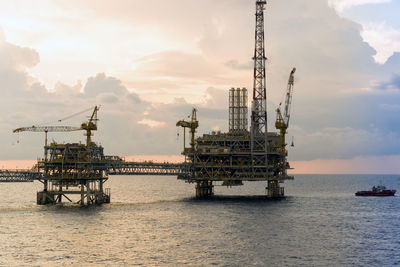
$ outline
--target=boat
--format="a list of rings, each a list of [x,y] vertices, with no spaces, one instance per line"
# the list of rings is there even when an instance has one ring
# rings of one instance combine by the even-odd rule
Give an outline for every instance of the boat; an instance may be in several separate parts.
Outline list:
[[[354,194],[357,196],[394,196],[396,192],[396,190],[392,190],[386,189],[386,187],[382,185],[376,185],[378,186],[373,186],[371,190],[369,191],[359,191]]]

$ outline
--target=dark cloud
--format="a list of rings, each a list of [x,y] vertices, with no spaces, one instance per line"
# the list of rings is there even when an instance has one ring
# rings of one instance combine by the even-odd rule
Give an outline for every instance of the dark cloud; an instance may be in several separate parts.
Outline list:
[[[384,65],[386,68],[391,69],[400,68],[400,52],[395,52],[387,61]]]
[[[381,83],[379,85],[375,86],[376,89],[385,90],[400,90],[400,74],[393,74],[392,79],[391,77],[390,81]]]

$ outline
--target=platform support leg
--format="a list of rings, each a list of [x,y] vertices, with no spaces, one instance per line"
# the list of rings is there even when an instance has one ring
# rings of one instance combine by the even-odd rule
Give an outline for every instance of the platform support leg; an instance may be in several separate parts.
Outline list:
[[[266,188],[266,197],[269,198],[273,199],[280,198],[284,198],[284,188],[282,187],[280,187],[278,180],[268,180],[268,185]]]
[[[204,180],[206,181],[198,181],[196,185],[196,197],[199,198],[207,198],[213,196],[214,192],[213,191],[214,185],[213,187],[212,181],[208,180]]]
[[[37,192],[37,204],[40,205],[55,204],[56,202],[54,198],[54,194],[51,193],[47,191],[39,191],[41,192]]]
[[[80,205],[83,206],[84,204],[84,198],[85,200],[84,193],[84,183],[81,183],[81,198]]]

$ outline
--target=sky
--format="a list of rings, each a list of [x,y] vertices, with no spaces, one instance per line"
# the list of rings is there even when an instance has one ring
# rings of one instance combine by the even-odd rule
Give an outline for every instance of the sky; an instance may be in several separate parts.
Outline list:
[[[0,138],[2,145],[0,152],[0,166],[15,167],[33,163],[43,152],[44,135],[40,133],[13,134],[11,130],[21,126],[42,125],[80,125],[90,112],[56,124],[56,120],[100,104],[99,129],[94,136],[94,140],[104,146],[106,154],[123,156],[135,160],[151,158],[178,161],[183,141],[174,123],[188,116],[193,106],[197,108],[200,124],[198,135],[215,130],[227,131],[228,125],[228,90],[233,87],[245,87],[252,91],[252,57],[254,46],[255,0],[147,0],[116,0],[112,2],[103,0],[66,0],[12,1],[0,0],[0,88],[2,95],[0,102]],[[295,146],[289,148],[289,159],[296,173],[400,173],[400,118],[400,16],[400,1],[391,0],[270,0],[266,9],[267,98],[269,131],[274,131],[275,109],[283,99],[289,74],[293,67],[297,68],[288,140],[293,136]],[[85,141],[82,132],[49,134],[49,139],[59,142]]]

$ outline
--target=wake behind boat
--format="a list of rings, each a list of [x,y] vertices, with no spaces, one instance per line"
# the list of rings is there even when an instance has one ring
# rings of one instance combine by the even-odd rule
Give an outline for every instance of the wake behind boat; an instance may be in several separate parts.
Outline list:
[[[371,191],[359,191],[354,194],[357,196],[394,196],[396,192],[396,190],[392,190],[386,189],[386,187],[382,185],[377,185],[379,186],[373,186]]]

